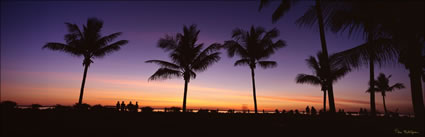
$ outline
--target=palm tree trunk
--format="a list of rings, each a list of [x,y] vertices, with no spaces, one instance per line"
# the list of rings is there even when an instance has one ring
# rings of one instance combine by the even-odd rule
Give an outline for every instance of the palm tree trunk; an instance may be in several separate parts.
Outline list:
[[[371,115],[374,116],[376,115],[376,110],[375,99],[374,82],[375,84],[374,75],[374,60],[372,56],[370,58],[370,80],[369,84],[370,98],[370,103]]]
[[[332,113],[336,112],[336,110],[334,100],[333,91],[333,87],[331,83],[330,82],[328,90],[329,94],[328,92],[329,100],[329,112],[333,112]]]
[[[324,92],[324,96],[323,107],[324,112],[326,112],[326,90],[322,91]]]
[[[78,105],[79,103],[81,106],[82,102],[83,96],[85,84],[87,73],[89,65],[90,64],[85,64],[85,67],[83,77],[81,88],[80,93]]]
[[[383,94],[382,98],[383,96],[383,102],[385,115],[387,115],[387,110],[385,100],[385,96]]]
[[[327,46],[326,41],[324,29],[323,17],[321,7],[320,0],[316,0],[316,8],[318,20],[320,35],[321,44],[322,48],[322,53],[326,56],[328,56]],[[325,59],[326,63],[328,63],[328,59],[327,58]]]
[[[324,62],[325,66],[324,67],[326,73],[329,74],[330,71],[328,58],[328,54],[326,42],[324,27],[323,18],[321,7],[320,0],[316,0],[316,8],[318,20],[320,36],[321,44],[322,48],[322,52],[325,57]],[[329,97],[329,102],[330,112],[335,112],[335,106],[333,92],[332,83],[330,82],[327,83],[328,87]]]
[[[188,80],[185,79],[184,93],[183,104],[183,112],[186,112],[186,104],[187,92],[188,84]]]
[[[255,114],[259,113],[257,112],[257,108],[256,93],[255,83],[255,79],[254,76],[255,78],[254,68],[251,68],[252,81],[253,91],[254,105],[255,110]]]
[[[421,71],[420,67],[416,67],[418,68],[409,68],[411,88],[412,99],[413,107],[415,115],[415,119],[416,118],[420,120],[423,121],[424,117],[424,107],[423,98],[421,78],[420,73],[421,75]]]

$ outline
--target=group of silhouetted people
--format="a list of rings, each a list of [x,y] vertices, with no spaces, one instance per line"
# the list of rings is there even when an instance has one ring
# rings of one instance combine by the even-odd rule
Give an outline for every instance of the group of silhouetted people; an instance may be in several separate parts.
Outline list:
[[[126,105],[123,100],[120,105],[119,101],[117,101],[116,108],[117,111],[125,112],[129,111],[127,112],[138,112],[138,108],[139,108],[138,102],[135,102],[137,103],[133,105],[131,101],[130,100],[129,104]]]
[[[317,110],[312,106],[310,110],[309,106],[307,106],[305,112],[305,114],[310,115],[316,115],[317,114]]]
[[[359,115],[362,116],[367,116],[369,112],[368,111],[366,108],[360,108]]]

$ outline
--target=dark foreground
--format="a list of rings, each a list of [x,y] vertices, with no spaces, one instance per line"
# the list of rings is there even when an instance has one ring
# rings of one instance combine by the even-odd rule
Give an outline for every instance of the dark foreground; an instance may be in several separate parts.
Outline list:
[[[170,113],[156,112],[152,113],[120,112],[80,112],[70,111],[66,112],[46,111],[22,111],[6,112],[2,111],[2,128],[1,137],[26,136],[53,136],[57,137],[100,136],[112,137],[135,136],[196,136],[200,137],[209,136],[235,136],[239,137],[248,136],[255,136],[259,137],[272,136],[299,137],[329,136],[344,137],[379,137],[424,136],[424,130],[423,123],[410,118],[378,118],[335,115],[310,116],[302,115],[262,114],[220,114],[207,113],[203,114],[193,113]]]

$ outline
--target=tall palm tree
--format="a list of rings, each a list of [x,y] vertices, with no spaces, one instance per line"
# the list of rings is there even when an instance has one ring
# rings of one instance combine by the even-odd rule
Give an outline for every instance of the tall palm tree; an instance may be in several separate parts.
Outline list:
[[[359,2],[346,6],[344,5],[337,9],[333,9],[331,16],[328,16],[328,21],[326,22],[328,26],[332,31],[336,32],[348,30],[351,37],[354,33],[362,32],[366,40],[366,42],[354,48],[338,53],[338,55],[344,56],[348,56],[353,57],[346,63],[350,66],[359,67],[359,61],[369,65],[369,72],[370,76],[369,85],[370,101],[370,105],[371,115],[376,115],[375,92],[373,87],[375,82],[374,77],[374,68],[376,63],[381,64],[387,60],[391,60],[397,55],[393,48],[390,46],[390,40],[386,38],[386,35],[382,34],[379,29],[379,17],[375,17],[381,13],[374,12],[374,8],[380,5],[375,2],[369,2],[366,6],[363,2]],[[303,18],[304,22],[308,22],[309,19]],[[361,58],[362,55],[358,55],[363,53],[365,57]]]
[[[309,11],[305,12],[304,16],[313,14],[313,15],[317,21],[319,29],[321,44],[322,52],[324,56],[328,56],[328,52],[327,47],[325,35],[324,18],[323,11],[324,7],[322,5],[323,0],[315,0],[315,4],[313,8],[312,6]],[[291,7],[299,1],[297,0],[282,0],[280,4],[276,10],[274,12],[272,16],[272,21],[273,23],[280,19],[282,17],[283,17],[286,12],[288,12]],[[335,105],[333,91],[333,87],[332,83],[327,83],[328,90],[329,94],[329,100],[330,112],[335,112]],[[324,68],[327,73],[330,73],[329,63],[328,58],[325,58],[324,63]],[[260,6],[259,9],[260,10],[265,6],[269,4],[271,0],[261,0]]]
[[[411,2],[401,1],[391,3],[390,8],[384,9],[390,13],[388,19],[390,21],[384,21],[383,24],[386,32],[390,33],[394,41],[394,44],[399,53],[398,59],[400,63],[404,65],[409,72],[410,84],[411,90],[412,100],[415,116],[419,121],[423,121],[425,114],[425,109],[423,97],[423,91],[422,87],[421,74],[423,70],[423,63],[425,63],[421,59],[424,55],[425,46],[424,37],[424,27],[425,21],[424,16],[425,1],[415,1]]]
[[[234,57],[236,53],[240,58],[240,59],[235,62],[234,66],[241,66],[245,65],[250,67],[251,71],[253,91],[255,113],[257,113],[256,88],[255,87],[255,73],[254,71],[257,65],[263,68],[269,68],[276,67],[277,65],[276,61],[272,61],[264,60],[268,58],[278,49],[286,46],[285,41],[281,40],[273,41],[279,35],[279,31],[275,28],[267,32],[264,28],[251,26],[251,29],[248,31],[238,28],[234,29],[232,33],[232,37],[234,40],[225,41],[224,46],[227,49],[229,57]]]
[[[393,1],[389,2],[377,1],[370,2],[360,1],[344,1],[337,10],[333,10],[327,20],[327,25],[335,32],[348,29],[350,33],[357,30],[366,34],[364,36],[368,38],[366,43],[353,49],[350,49],[352,53],[347,60],[351,66],[358,66],[368,62],[371,70],[371,81],[370,85],[373,85],[373,66],[374,62],[379,63],[385,62],[393,63],[395,58],[408,69],[411,83],[412,101],[416,117],[423,118],[424,114],[424,108],[421,81],[421,70],[424,62],[422,61],[424,46],[424,21],[423,17],[424,3],[423,1],[408,2],[404,1]],[[371,102],[372,104],[372,95]]]
[[[106,36],[102,36],[100,32],[103,26],[103,21],[96,18],[89,18],[86,25],[83,25],[83,30],[81,31],[79,27],[75,24],[65,23],[68,29],[69,33],[65,35],[65,43],[50,42],[44,45],[43,49],[47,48],[48,49],[56,51],[61,51],[79,57],[83,56],[84,58],[83,62],[84,70],[83,78],[80,93],[79,100],[78,104],[82,104],[83,94],[84,90],[85,82],[87,75],[88,67],[93,63],[93,59],[97,58],[101,58],[115,51],[120,50],[122,46],[129,42],[126,40],[121,40],[114,42],[112,41],[122,34],[121,32],[114,33]]]
[[[397,83],[391,86],[389,84],[389,80],[391,77],[391,75],[387,76],[384,75],[386,74],[380,73],[377,79],[374,84],[375,84],[374,89],[375,87],[375,91],[380,92],[383,98],[383,102],[385,114],[387,114],[386,102],[385,101],[386,92],[391,92],[395,90],[396,89],[401,89],[406,87],[401,83]],[[369,90],[368,91],[369,93]]]
[[[183,108],[183,112],[186,112],[186,99],[189,81],[196,78],[196,72],[201,72],[206,70],[210,66],[214,63],[220,61],[220,52],[216,52],[220,49],[221,45],[217,43],[215,43],[203,49],[204,47],[203,43],[196,43],[200,32],[196,27],[196,25],[192,25],[188,27],[186,26],[183,27],[183,33],[178,33],[175,37],[167,35],[163,38],[158,41],[158,47],[166,51],[166,52],[170,52],[169,57],[171,58],[172,62],[165,61],[161,60],[149,60],[145,63],[154,63],[159,65],[161,67],[151,76],[150,76],[149,80],[166,79],[174,77],[183,77],[185,83],[184,87]]]
[[[323,92],[324,93],[323,110],[326,111],[326,100],[327,82],[334,83],[348,73],[351,70],[346,66],[342,65],[337,59],[335,55],[333,55],[329,56],[330,70],[329,77],[327,74],[324,68],[323,69],[324,63],[323,61],[326,56],[324,56],[322,52],[318,52],[317,55],[317,60],[315,57],[311,56],[307,59],[306,60],[307,64],[313,71],[313,75],[307,74],[298,74],[296,78],[296,83],[306,84],[319,85],[320,85]]]

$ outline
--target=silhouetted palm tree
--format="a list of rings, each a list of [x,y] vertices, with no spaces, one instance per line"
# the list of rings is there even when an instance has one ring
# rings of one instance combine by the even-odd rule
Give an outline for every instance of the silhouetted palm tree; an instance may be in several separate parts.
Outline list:
[[[363,2],[353,2],[353,3],[342,1],[344,2],[339,4],[340,8],[334,8],[328,17],[327,23],[325,22],[332,31],[336,32],[348,30],[351,37],[353,33],[362,32],[366,41],[366,42],[354,48],[339,53],[337,54],[346,58],[349,57],[349,59],[344,59],[347,65],[354,67],[359,67],[360,63],[368,64],[369,66],[370,77],[368,90],[370,94],[370,111],[372,115],[376,114],[375,96],[375,92],[373,87],[374,83],[374,66],[376,63],[381,64],[385,62],[392,61],[396,57],[397,53],[391,45],[391,39],[386,38],[389,37],[382,33],[380,29],[380,21],[382,17],[379,16],[380,12],[377,12],[375,7],[379,7],[380,2],[369,2],[366,4]],[[312,19],[308,19],[303,17],[304,22],[312,22]]]
[[[343,8],[336,10],[334,9],[331,17],[329,17],[327,24],[331,30],[335,32],[349,30],[349,34],[356,33],[356,31],[362,31],[366,40],[366,42],[354,48],[338,53],[337,54],[341,56],[350,59],[344,59],[347,65],[354,67],[359,67],[359,63],[364,63],[369,65],[369,71],[370,77],[369,83],[370,103],[370,111],[373,116],[376,112],[375,97],[375,92],[373,86],[375,74],[374,71],[374,63],[382,64],[385,60],[391,60],[397,55],[394,49],[390,45],[391,40],[385,38],[379,31],[379,23],[376,19],[376,14],[370,13],[376,5],[375,4],[371,4],[366,7],[360,8],[352,8],[351,10],[347,10],[351,8]],[[359,6],[361,5],[353,5],[353,7]]]
[[[424,62],[421,60],[424,55],[425,46],[424,37],[424,23],[424,16],[425,1],[417,1],[409,2],[403,1],[396,3],[392,3],[390,8],[386,9],[386,11],[392,12],[388,18],[391,21],[384,21],[383,24],[386,32],[390,33],[394,41],[395,46],[399,53],[399,62],[404,65],[409,72],[410,84],[411,90],[412,100],[415,116],[420,121],[424,120],[425,113],[425,109],[423,97],[423,93],[421,77]]]
[[[126,40],[121,40],[114,42],[112,41],[122,34],[121,32],[114,33],[107,36],[102,37],[100,32],[103,26],[103,21],[96,18],[89,18],[86,25],[83,25],[83,29],[82,32],[76,24],[66,23],[69,33],[65,35],[65,43],[61,43],[51,42],[43,46],[43,49],[47,48],[51,50],[60,51],[79,57],[84,56],[83,64],[84,68],[84,72],[78,104],[82,105],[83,94],[88,67],[93,63],[92,59],[101,58],[108,54],[112,53],[112,52],[120,50],[121,47],[129,42]]]
[[[183,33],[178,33],[175,37],[166,35],[166,36],[158,41],[158,47],[170,52],[169,56],[173,62],[164,61],[160,60],[149,60],[145,63],[155,63],[161,66],[148,80],[166,79],[174,77],[183,77],[185,83],[184,87],[183,108],[183,112],[186,112],[186,99],[188,84],[191,78],[193,79],[196,78],[196,72],[200,72],[204,71],[211,65],[216,62],[220,61],[220,52],[216,52],[221,48],[220,44],[215,43],[203,49],[204,47],[203,43],[199,44],[195,42],[197,42],[200,31],[196,27],[196,25],[192,25],[189,27],[183,26]]]
[[[274,61],[268,61],[264,60],[270,57],[277,49],[287,46],[283,40],[279,40],[273,43],[274,38],[278,37],[279,31],[275,28],[267,32],[264,28],[251,26],[251,30],[247,31],[237,28],[233,30],[232,35],[233,40],[225,41],[224,46],[227,50],[230,57],[233,57],[236,53],[241,59],[237,60],[234,65],[239,66],[246,65],[250,67],[251,71],[254,101],[255,113],[257,113],[256,91],[255,84],[255,74],[254,70],[258,64],[263,68],[269,68],[276,67],[277,63]]]
[[[376,1],[369,2],[361,1],[345,1],[340,4],[338,10],[334,9],[328,18],[326,23],[335,31],[346,30],[347,28],[351,34],[354,31],[359,31],[365,33],[368,41],[363,45],[349,50],[356,52],[355,54],[351,54],[347,61],[352,66],[357,66],[369,63],[371,71],[371,80],[373,79],[373,66],[374,62],[379,63],[387,62],[394,63],[394,57],[408,69],[411,83],[412,101],[416,117],[424,117],[424,108],[421,81],[421,73],[424,61],[422,61],[424,46],[424,21],[423,17],[424,3],[423,1],[408,2],[404,1],[394,1],[390,2]],[[371,103],[374,102],[371,95]],[[373,85],[372,81],[369,85]]]
[[[391,92],[396,89],[400,89],[405,88],[403,84],[401,83],[397,83],[391,86],[389,86],[389,79],[391,76],[390,74],[387,78],[384,73],[380,73],[377,79],[374,84],[375,84],[374,89],[375,87],[375,91],[380,92],[381,92],[383,99],[383,103],[385,114],[387,114],[386,102],[385,101],[386,92]],[[368,91],[369,93],[369,90]]]
[[[326,111],[326,100],[327,82],[333,83],[347,74],[350,70],[349,68],[343,65],[341,65],[340,61],[339,63],[335,55],[333,55],[329,56],[330,70],[329,77],[323,68],[324,64],[323,60],[327,57],[325,56],[320,52],[318,52],[317,55],[317,60],[315,57],[311,56],[307,59],[306,60],[307,64],[313,71],[313,75],[305,74],[298,74],[296,78],[296,82],[298,83],[305,84],[320,85],[323,92],[324,93],[323,110]]]
[[[305,12],[304,16],[311,15],[315,18],[315,22],[317,18],[317,21],[319,29],[321,44],[322,51],[324,55],[324,56],[328,56],[328,52],[327,47],[325,35],[324,20],[323,10],[324,8],[321,3],[323,2],[327,2],[328,1],[316,0],[315,0],[315,4],[313,8],[312,6],[309,11]],[[279,19],[295,4],[300,0],[282,0],[279,6],[278,7],[274,12],[272,16],[272,21],[273,23],[277,21]],[[335,112],[335,106],[332,83],[327,83],[328,90],[329,94],[329,100],[330,112]],[[327,73],[330,73],[329,63],[328,58],[325,58],[324,63],[324,68]],[[260,10],[265,6],[269,4],[271,0],[261,0],[261,1],[259,9]],[[302,22],[302,20],[298,22]]]

